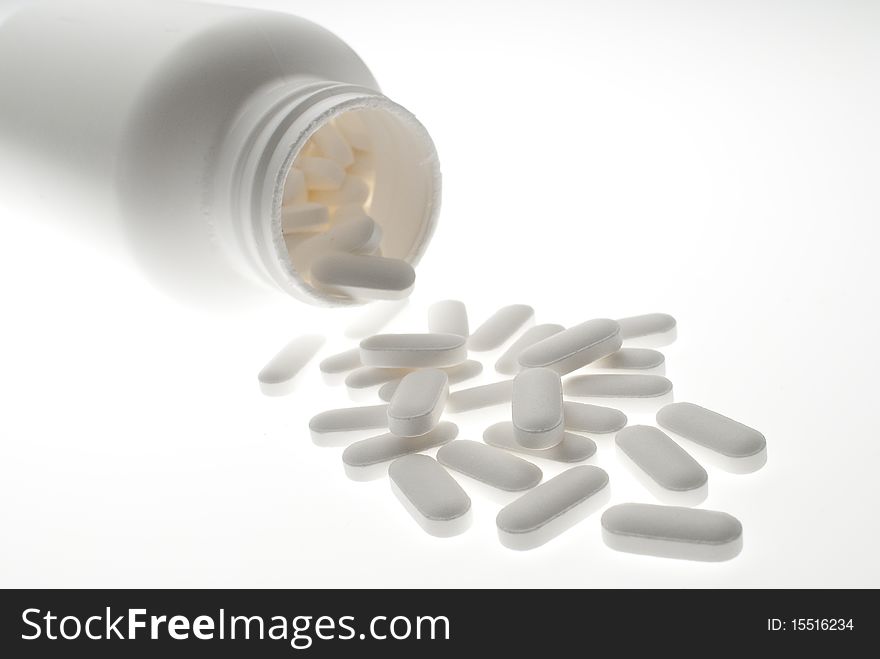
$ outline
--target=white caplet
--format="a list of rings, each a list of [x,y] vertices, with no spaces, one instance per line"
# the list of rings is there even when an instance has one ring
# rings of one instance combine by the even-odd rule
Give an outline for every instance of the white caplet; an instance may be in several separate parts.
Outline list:
[[[438,369],[425,369],[415,371],[405,376],[392,397],[388,410],[388,426],[390,431],[398,436],[415,437],[426,434],[438,424],[446,403],[449,393],[447,373]]]
[[[297,160],[297,165],[303,171],[308,187],[312,190],[336,190],[342,185],[346,177],[345,169],[332,159],[319,157],[305,157]]]
[[[354,161],[354,155],[350,146],[341,133],[333,124],[327,123],[315,132],[311,137],[319,152],[324,156],[335,161],[343,168],[349,167]]]
[[[322,255],[312,263],[311,272],[312,283],[318,288],[331,293],[350,296],[357,299],[380,299],[387,300],[400,299],[408,296],[412,290],[415,282],[415,272],[411,265],[404,261],[376,256],[335,252]]]

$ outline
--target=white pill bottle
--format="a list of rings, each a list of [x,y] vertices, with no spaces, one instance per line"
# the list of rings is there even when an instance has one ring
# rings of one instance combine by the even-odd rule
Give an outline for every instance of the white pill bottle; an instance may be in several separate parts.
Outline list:
[[[151,279],[170,292],[197,304],[270,298],[283,294],[316,304],[335,305],[354,304],[356,300],[327,295],[311,286],[298,270],[282,232],[280,214],[286,178],[293,162],[315,131],[344,114],[355,112],[369,142],[370,215],[382,229],[381,255],[416,264],[431,238],[439,212],[440,176],[436,150],[426,130],[411,113],[383,95],[367,66],[342,40],[311,22],[287,14],[193,3],[132,0],[44,0],[25,5],[0,21],[0,163],[7,186],[31,186],[55,218],[97,241],[125,247]]]

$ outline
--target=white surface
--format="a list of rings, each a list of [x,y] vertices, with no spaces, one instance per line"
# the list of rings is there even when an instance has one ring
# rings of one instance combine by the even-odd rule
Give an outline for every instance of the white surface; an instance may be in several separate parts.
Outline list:
[[[499,545],[493,525],[498,505],[473,494],[474,527],[460,537],[438,541],[421,532],[393,498],[387,480],[356,484],[345,477],[338,448],[317,448],[310,440],[307,421],[316,411],[349,405],[344,386],[326,387],[314,362],[305,371],[294,396],[274,399],[260,395],[255,373],[292,335],[319,330],[330,336],[321,358],[353,345],[342,333],[361,311],[312,309],[295,302],[221,319],[180,308],[157,295],[135,274],[86,244],[71,244],[22,210],[0,206],[4,314],[1,345],[0,586],[880,586],[877,409],[880,320],[877,308],[880,154],[880,5],[861,2],[619,2],[472,3],[374,2],[367,12],[359,2],[296,2],[296,11],[337,31],[370,63],[388,95],[416,112],[436,141],[444,171],[444,208],[435,240],[419,269],[415,297],[389,331],[424,331],[429,302],[460,298],[477,323],[503,304],[523,302],[535,306],[537,322],[572,323],[662,310],[677,316],[678,341],[663,349],[677,400],[690,400],[744,422],[767,435],[768,463],[756,474],[734,475],[709,467],[710,493],[703,507],[730,512],[744,523],[743,554],[724,564],[702,564],[615,553],[602,543],[598,513],[532,553],[514,553]],[[617,460],[610,435],[598,438],[596,463],[611,474],[612,503],[653,500]],[[509,413],[501,406],[457,416],[462,438],[479,439],[484,427]],[[477,383],[491,381],[498,352],[478,355],[487,367]],[[565,466],[541,461],[547,479]],[[630,423],[651,422],[651,414],[637,413]]]

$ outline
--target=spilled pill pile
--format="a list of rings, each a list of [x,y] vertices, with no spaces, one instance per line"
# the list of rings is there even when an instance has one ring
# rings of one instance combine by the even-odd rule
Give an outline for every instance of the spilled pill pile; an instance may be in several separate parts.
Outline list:
[[[742,525],[728,513],[696,508],[708,495],[709,473],[687,450],[699,447],[716,457],[712,464],[735,474],[758,470],[766,460],[766,442],[761,432],[690,402],[671,402],[673,384],[665,376],[665,355],[644,345],[665,345],[676,339],[676,320],[667,314],[652,314],[616,320],[594,318],[568,328],[555,324],[534,324],[534,310],[526,305],[504,306],[471,332],[465,305],[448,299],[429,307],[426,333],[378,334],[363,339],[359,346],[325,358],[319,365],[325,376],[343,378],[350,391],[368,392],[384,402],[321,412],[310,420],[311,437],[318,446],[346,446],[342,454],[343,472],[356,482],[388,477],[391,489],[410,516],[429,534],[443,538],[465,532],[471,523],[471,501],[466,488],[503,503],[496,517],[497,536],[504,546],[521,551],[541,546],[612,501],[609,473],[597,465],[578,465],[596,456],[596,441],[581,433],[615,436],[618,457],[658,504],[622,503],[606,509],[600,521],[605,545],[617,551],[691,560],[718,561],[734,558],[742,549]],[[292,341],[259,375],[265,393],[286,393],[285,380],[290,381],[318,349],[314,336]],[[458,426],[446,417],[496,405],[510,405],[508,420],[487,426],[480,441],[458,438]],[[474,355],[508,345],[493,366],[502,379],[487,385],[458,387],[485,370]],[[652,407],[656,425],[630,425],[624,412],[600,403],[642,401]],[[539,458],[571,466],[545,481],[542,469],[530,459]],[[423,452],[436,449],[436,459]]]

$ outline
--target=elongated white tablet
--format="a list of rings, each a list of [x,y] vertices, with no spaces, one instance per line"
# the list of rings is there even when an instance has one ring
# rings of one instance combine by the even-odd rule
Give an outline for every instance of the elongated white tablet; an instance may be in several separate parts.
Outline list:
[[[369,137],[369,133],[360,115],[355,110],[341,114],[335,118],[335,124],[337,128],[342,134],[348,144],[354,149],[361,151],[369,151],[371,148],[371,141]]]
[[[566,395],[580,397],[649,398],[663,396],[672,392],[672,383],[666,377],[655,375],[631,374],[591,374],[574,376],[564,382],[564,391]]]
[[[535,465],[500,449],[482,443],[469,440],[457,440],[442,447],[437,454],[437,460],[446,467],[496,488],[510,492],[517,492],[527,490],[539,484],[543,476],[541,469]]]
[[[342,408],[325,411],[314,416],[310,421],[309,425],[313,441],[317,444],[323,446],[331,446],[348,444],[354,436],[363,435],[364,431],[368,431],[388,427],[387,411],[388,405],[382,405]]]
[[[285,183],[282,203],[284,206],[308,202],[308,191],[304,174],[299,168],[291,168],[288,173]]]
[[[400,299],[409,295],[415,283],[415,273],[413,267],[405,261],[375,256],[337,252],[320,256],[313,262],[310,272],[313,285],[331,293],[349,296],[360,299]]]
[[[333,160],[339,164],[342,168],[346,168],[354,163],[354,155],[350,146],[341,133],[333,124],[327,123],[315,132],[310,138],[322,155]]]
[[[514,375],[521,370],[518,358],[522,351],[540,341],[558,333],[565,329],[562,325],[554,324],[540,324],[529,328],[518,338],[509,347],[496,362],[495,367],[496,371],[503,374]]]
[[[392,462],[389,468],[389,474],[392,490],[409,513],[424,530],[431,535],[439,537],[450,537],[464,532],[471,523],[471,502],[469,497],[455,480],[436,460],[424,455],[415,454],[398,458]]]
[[[655,350],[646,348],[622,348],[616,352],[595,362],[593,366],[597,368],[629,370],[649,370],[662,369],[665,364],[665,358],[663,354]]]
[[[613,433],[618,431],[626,426],[627,418],[623,412],[612,408],[570,401],[565,401],[563,405],[564,415],[564,422],[566,430],[599,434]]]
[[[672,503],[680,505],[695,505],[705,500],[708,493],[708,476],[704,468],[667,435],[655,427],[642,425],[636,425],[625,428],[617,433],[615,440],[616,445],[635,469],[636,474],[651,493],[665,503]],[[648,479],[641,478],[644,474]]]
[[[440,368],[458,365],[467,360],[467,348],[465,339],[459,335],[425,333],[423,334],[378,334],[362,340],[360,344],[361,360],[365,365],[390,368]]]
[[[671,343],[675,340],[677,332],[677,323],[673,316],[663,313],[651,313],[642,315],[624,318],[618,320],[621,330],[621,336],[625,341],[635,344],[641,344],[659,346]]]
[[[346,175],[345,169],[337,162],[329,158],[309,156],[297,159],[297,167],[303,171],[307,185],[312,190],[334,190],[339,188],[345,179]]]
[[[564,421],[561,380],[559,374],[548,368],[534,368],[521,371],[514,379],[512,398],[512,421],[517,441],[524,447],[534,449],[546,449],[556,445],[562,441],[564,432]]]
[[[557,445],[547,449],[528,449],[519,444],[515,437],[512,422],[506,421],[491,425],[483,432],[483,439],[486,444],[503,449],[549,460],[566,463],[573,463],[585,461],[595,455],[597,447],[593,439],[572,433],[564,433],[563,440]]]
[[[447,404],[447,411],[458,413],[479,409],[509,402],[511,401],[513,389],[513,379],[459,390],[450,394]]]
[[[362,205],[366,202],[370,195],[371,191],[369,184],[363,179],[359,177],[348,175],[345,179],[342,184],[338,189],[325,191],[321,190],[314,190],[309,192],[309,201],[334,207],[352,204],[357,204]]]
[[[467,312],[464,304],[457,300],[444,300],[432,304],[428,310],[428,332],[453,334],[465,337],[469,337],[469,325]]]
[[[329,213],[327,207],[321,204],[307,202],[282,207],[282,232],[286,234],[321,231],[329,227]]]
[[[362,253],[366,254],[371,253],[379,247],[382,239],[382,230],[372,219],[365,216],[337,220],[327,231],[306,239],[294,247],[290,257],[292,261],[300,271],[308,271],[315,260],[321,256],[333,252]]]
[[[271,396],[278,396],[290,393],[294,386],[294,378],[314,356],[323,344],[325,338],[315,335],[305,335],[293,339],[270,360],[258,374],[258,379],[262,393]]]
[[[601,519],[603,538],[607,546],[617,551],[671,558],[702,561],[722,561],[731,559],[738,555],[742,548],[742,525],[735,517],[723,512],[682,507],[634,503],[626,503],[614,506],[606,510]]]
[[[347,170],[349,174],[359,176],[369,180],[375,175],[375,170],[376,166],[375,159],[372,152],[359,152],[355,154],[355,161]]]
[[[349,203],[338,206],[332,210],[332,219],[334,223],[358,219],[370,218],[362,204],[354,203]]]
[[[388,427],[391,432],[402,437],[416,437],[427,433],[437,425],[443,412],[449,392],[448,387],[448,377],[444,371],[437,369],[425,369],[412,372],[403,378],[388,407]]]
[[[361,366],[359,348],[353,348],[330,356],[321,361],[319,367],[322,372],[326,374],[339,374],[351,371]]]
[[[414,453],[418,453],[450,442],[458,435],[458,427],[453,423],[444,421],[439,423],[432,431],[418,437],[400,437],[392,433],[388,433],[355,442],[347,447],[341,456],[347,477],[357,481],[365,481],[383,477],[387,473],[390,462],[397,458]]]
[[[496,517],[499,538],[502,544],[511,549],[524,550],[535,548],[547,542],[602,507],[610,496],[608,474],[600,468],[593,466],[578,466],[567,470],[525,494],[502,509]]]
[[[345,380],[345,385],[351,389],[367,389],[378,386],[393,380],[398,380],[404,377],[410,373],[412,369],[394,368],[382,368],[367,366],[363,366],[356,369],[349,373]],[[359,358],[360,361],[360,350],[358,350]]]
[[[473,360],[468,360],[460,364],[455,366],[442,369],[448,375],[448,382],[450,386],[467,380],[476,377],[481,373],[483,368],[480,362]],[[385,402],[389,402],[400,383],[402,378],[397,378],[387,382],[380,387],[378,391],[379,398]]]
[[[618,326],[615,321],[606,319],[593,319],[564,330],[536,343],[522,351],[517,359],[522,368],[534,368],[543,367],[550,368],[560,374],[566,374],[618,350],[621,345]]]
[[[499,347],[534,317],[534,310],[531,306],[520,304],[516,304],[502,307],[476,329],[469,339],[468,346],[470,350],[479,351],[488,351]]]
[[[716,461],[718,466],[735,473],[747,473],[757,470],[766,463],[766,441],[763,434],[739,422],[694,404],[686,402],[668,404],[658,411],[656,418],[660,426],[716,453],[721,458]]]

